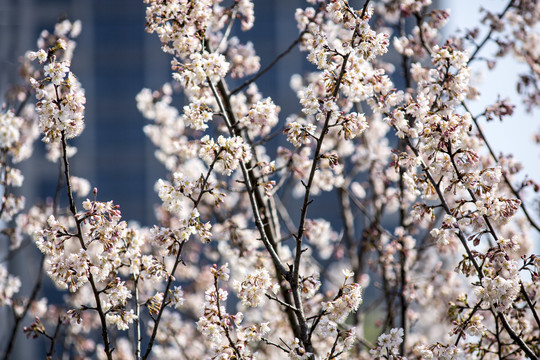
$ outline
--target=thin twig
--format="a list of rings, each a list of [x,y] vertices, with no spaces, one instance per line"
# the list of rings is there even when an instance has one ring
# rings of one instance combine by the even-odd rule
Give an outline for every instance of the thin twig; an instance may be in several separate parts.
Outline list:
[[[540,318],[536,310],[535,306],[532,302],[526,290],[522,281],[520,281],[520,286],[521,292],[523,295],[529,307],[530,308],[536,323],[539,328],[540,328]]]
[[[47,359],[51,359],[53,354],[54,354],[55,350],[56,341],[58,337],[62,323],[61,319],[59,316],[57,324],[55,328],[55,331],[53,336],[48,338],[52,341],[51,342],[49,349],[47,353]]]
[[[303,31],[301,31],[299,35],[289,46],[286,50],[281,53],[269,64],[250,79],[234,89],[230,93],[231,96],[237,93],[254,82],[267,72],[285,56],[293,50],[296,46],[301,41],[303,36],[308,32],[309,26],[314,20],[317,16],[319,12],[322,7],[319,7],[313,18],[311,18],[309,22],[306,26]]]
[[[139,277],[134,275],[134,295],[135,313],[136,317],[134,321],[135,323],[135,360],[140,360],[141,350],[141,343],[142,339],[140,319],[140,311],[139,298],[138,283]]]
[[[276,297],[271,295],[267,293],[266,292],[265,296],[272,300],[273,300],[286,307],[287,307],[296,312],[298,309],[292,305],[289,304]]]
[[[274,346],[282,350],[287,353],[291,352],[290,351],[290,350],[278,344],[273,342],[268,339],[263,337],[263,338],[260,339],[266,343],[266,344]]]
[[[161,303],[159,311],[156,318],[154,322],[154,326],[145,352],[142,358],[144,360],[148,358],[151,353],[155,340],[160,322],[167,303],[168,295],[170,289],[174,278],[174,274],[178,266],[181,262],[180,258],[185,241],[185,240],[178,244],[179,248],[178,248],[174,264],[171,272],[168,279],[166,287],[164,293],[163,299]]]
[[[30,296],[27,300],[27,302],[21,314],[14,313],[15,322],[13,326],[12,331],[8,343],[3,359],[8,360],[13,350],[19,330],[22,321],[26,316],[41,287],[43,277],[44,265],[45,256],[43,255],[40,260],[39,271],[38,275]]]
[[[490,30],[483,40],[478,44],[476,48],[473,52],[468,61],[467,64],[468,65],[475,59],[477,55],[491,37],[495,30],[496,29],[492,26],[491,25]],[[513,4],[515,0],[511,0],[507,5],[503,11],[498,15],[498,20],[502,19],[507,12],[511,7]]]
[[[61,136],[62,154],[64,166],[64,172],[66,183],[70,210],[75,221],[77,229],[76,237],[79,239],[79,243],[84,250],[87,250],[83,237],[83,233],[81,224],[82,220],[77,217],[77,210],[74,199],[70,176],[70,171],[67,153],[67,143],[65,135],[65,131],[62,131]],[[101,324],[101,333],[104,344],[104,350],[108,360],[113,360],[112,355],[113,350],[110,345],[110,341],[105,314],[102,307],[98,290],[92,272],[88,271],[88,280],[91,286],[96,303],[96,307],[95,309],[98,313]],[[58,94],[57,94],[57,100],[59,103]],[[56,84],[54,89],[57,89]]]
[[[334,353],[336,349],[340,336],[339,331],[334,341],[331,349],[329,354],[327,358],[329,360],[334,359],[337,355],[338,354],[334,355]]]

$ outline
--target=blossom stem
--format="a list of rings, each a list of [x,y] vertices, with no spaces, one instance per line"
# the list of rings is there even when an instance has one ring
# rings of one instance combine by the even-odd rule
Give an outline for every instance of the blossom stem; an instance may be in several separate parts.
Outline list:
[[[50,336],[49,338],[51,342],[49,349],[47,353],[47,357],[48,359],[51,358],[54,353],[55,349],[56,341],[60,332],[60,330],[62,323],[60,316],[57,321],[57,325],[56,325],[54,334],[51,338]]]
[[[288,274],[287,268],[282,263],[277,253],[272,245],[264,228],[264,225],[259,212],[259,207],[255,198],[251,181],[249,181],[249,176],[247,168],[243,161],[240,161],[240,166],[245,180],[245,184],[254,214],[256,225],[262,240],[274,263],[279,269],[282,275]],[[207,81],[217,102],[219,107],[222,112],[227,126],[231,132],[233,131],[227,110],[224,105],[222,98],[218,93],[215,86],[212,81],[208,78]]]
[[[135,324],[135,360],[140,360],[141,350],[141,340],[142,340],[140,320],[140,313],[139,296],[138,285],[139,275],[134,276],[134,299],[135,311],[136,319],[134,320]]]
[[[435,180],[429,169],[426,164],[422,160],[421,166],[429,181],[432,185],[435,190],[444,210],[448,215],[452,215],[452,213],[446,199],[442,193],[440,186]],[[481,268],[478,264],[471,251],[467,243],[465,235],[458,225],[458,236],[466,252],[469,259],[473,265],[475,269],[480,280],[483,278],[483,274]],[[418,149],[411,143],[410,139],[407,138],[407,144],[416,157],[420,157]]]
[[[70,210],[77,226],[77,232],[76,236],[79,240],[82,249],[86,251],[87,249],[83,238],[83,234],[81,224],[82,220],[77,217],[77,211],[73,195],[72,184],[71,186],[69,163],[67,155],[67,143],[65,133],[63,130],[61,134],[62,154],[64,166],[64,173],[66,181]],[[112,353],[114,349],[111,348],[110,343],[105,314],[102,307],[98,290],[92,273],[88,270],[88,279],[92,289],[96,303],[96,310],[99,316],[101,324],[101,334],[103,339],[105,352],[108,360],[112,360]]]
[[[227,326],[227,321],[224,321],[221,311],[220,307],[219,298],[218,275],[216,275],[218,274],[214,275],[214,282],[216,301],[216,306],[220,323],[220,325],[224,331],[225,334],[230,346],[231,346],[233,350],[236,355],[237,359],[244,359],[235,343],[232,339],[229,330]]]
[[[167,305],[168,294],[174,279],[174,274],[178,266],[181,262],[180,258],[185,241],[183,241],[178,243],[178,248],[174,264],[171,272],[168,279],[166,287],[164,293],[163,299],[160,306],[159,311],[155,319],[154,324],[150,338],[145,352],[141,360],[146,360],[151,353],[155,340],[161,319],[164,311]]]
[[[337,334],[332,346],[332,347],[327,358],[329,360],[334,359],[337,355],[338,357],[337,353],[335,356],[334,353],[336,351],[336,347],[338,343],[338,341],[340,337],[339,330]]]
[[[482,301],[479,301],[474,307],[468,315],[467,319],[462,323],[460,332],[459,333],[455,342],[453,343],[457,346],[458,345],[465,332],[465,330],[467,327],[470,321],[476,313],[481,307]]]

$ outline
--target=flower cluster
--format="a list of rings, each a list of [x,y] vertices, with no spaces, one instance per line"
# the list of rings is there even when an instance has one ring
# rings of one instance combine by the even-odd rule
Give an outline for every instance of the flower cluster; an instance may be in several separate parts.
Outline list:
[[[213,351],[213,356],[222,359],[233,359],[237,358],[252,359],[256,358],[250,349],[249,344],[260,340],[262,336],[268,333],[270,329],[267,322],[258,325],[246,326],[242,326],[244,315],[240,312],[234,315],[227,313],[226,308],[224,305],[228,297],[228,292],[218,287],[218,280],[228,281],[230,271],[227,264],[218,268],[215,264],[212,268],[212,272],[214,277],[214,285],[205,291],[205,300],[202,306],[201,315],[197,323],[197,327],[207,339]]]
[[[212,53],[204,51],[202,54],[198,53],[194,53],[190,55],[188,63],[173,62],[173,69],[177,69],[179,71],[173,74],[173,78],[181,83],[186,87],[190,87],[197,88],[208,80],[215,82],[226,75],[229,70],[230,65],[222,54]]]
[[[244,305],[252,307],[257,307],[263,302],[266,291],[273,286],[268,272],[265,268],[261,268],[249,273],[242,282],[237,281],[234,283],[234,287],[239,297]]]
[[[243,138],[236,136],[228,138],[220,135],[216,142],[206,134],[200,141],[200,145],[199,156],[205,161],[207,165],[214,166],[216,170],[223,174],[228,176],[239,167],[240,162],[246,162],[250,160],[252,156],[250,146],[245,143]]]
[[[13,296],[18,292],[21,286],[21,282],[20,279],[8,273],[7,269],[0,263],[0,306],[11,305]]]
[[[404,332],[402,328],[394,328],[390,330],[390,333],[380,335],[377,341],[377,347],[369,351],[373,357],[380,358],[384,358],[396,360],[401,359],[405,359],[399,355],[399,345],[403,342],[403,338]]]
[[[513,303],[518,295],[520,290],[520,280],[517,262],[505,259],[505,253],[499,253],[492,258],[488,266],[485,267],[486,276],[482,277],[481,284],[477,291],[477,295],[483,300],[484,306],[489,306],[493,305],[496,309],[503,311],[507,310]]]
[[[229,47],[227,51],[227,56],[230,60],[231,74],[232,78],[239,78],[256,73],[260,67],[260,58],[256,55],[253,44],[252,42],[247,42],[245,45],[241,44],[237,37],[233,37],[229,39]]]
[[[207,122],[211,120],[213,115],[212,111],[204,104],[191,103],[189,106],[184,106],[184,115],[183,119],[187,126],[191,127],[197,130],[204,130],[208,128]]]
[[[21,135],[20,133],[20,129],[23,123],[23,119],[19,117],[16,117],[12,111],[9,110],[5,113],[0,114],[0,148],[10,148],[19,141]]]
[[[266,99],[259,101],[251,106],[247,115],[239,120],[240,124],[247,129],[251,136],[264,136],[269,134],[271,130],[278,122],[278,115],[280,108],[274,104],[271,98],[266,98]]]
[[[359,284],[353,283],[351,284],[346,284],[342,286],[336,298],[331,301],[323,302],[322,307],[329,319],[336,322],[343,322],[350,313],[357,310],[362,301],[362,290]]]
[[[291,143],[296,147],[300,147],[304,145],[310,144],[315,134],[316,126],[308,123],[304,120],[300,118],[296,118],[295,120],[289,122],[287,126],[284,131],[287,135],[287,140]]]
[[[41,49],[36,52],[29,52],[26,57],[31,60],[38,59],[40,63],[45,63],[43,70],[43,78],[38,79],[30,78],[30,81],[36,92],[36,96],[39,101],[36,106],[36,111],[39,115],[39,129],[44,136],[42,140],[47,143],[60,141],[62,137],[69,139],[80,135],[84,127],[84,106],[86,102],[85,94],[78,80],[70,70],[69,48],[65,37],[59,36],[54,46],[47,49]],[[68,22],[63,26],[62,33],[72,32],[70,36],[74,36],[74,29],[77,25]],[[63,58],[56,58],[63,55]]]
[[[353,112],[353,113],[348,114],[339,118],[339,122],[342,128],[340,130],[338,134],[344,136],[342,137],[346,140],[354,139],[357,136],[361,134],[368,126],[366,119],[364,115]]]

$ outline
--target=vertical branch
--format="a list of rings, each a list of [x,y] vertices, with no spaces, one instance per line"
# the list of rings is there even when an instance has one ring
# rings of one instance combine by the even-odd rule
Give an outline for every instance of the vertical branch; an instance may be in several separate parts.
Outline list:
[[[135,360],[140,360],[141,350],[141,343],[142,337],[141,333],[140,314],[139,296],[138,287],[138,283],[139,277],[135,275],[134,280],[134,297],[135,311],[136,319],[134,320],[135,326]]]
[[[236,359],[240,360],[244,359],[239,350],[237,346],[231,337],[228,327],[227,322],[223,318],[220,307],[219,297],[218,276],[216,273],[214,276],[214,283],[216,298],[216,306],[221,327],[223,330],[230,345],[235,353]]]
[[[77,210],[74,199],[70,177],[70,172],[69,163],[67,155],[67,144],[64,130],[61,134],[62,155],[64,166],[64,172],[66,183],[70,210],[76,223],[77,231],[76,237],[78,238],[82,249],[87,250],[83,237],[82,226],[81,227],[82,220],[77,215]],[[103,340],[105,352],[108,360],[112,360],[112,353],[114,349],[111,348],[110,340],[107,326],[105,313],[101,304],[100,298],[100,294],[93,276],[92,272],[88,271],[88,277],[96,303],[96,310],[99,316],[101,324],[101,335]]]
[[[8,167],[7,160],[7,149],[1,149],[0,167],[2,167],[2,173],[0,179],[0,185],[1,185],[3,189],[3,195],[0,199],[1,203],[0,210],[0,215],[1,217],[6,208],[7,202],[8,185],[7,184]]]
[[[297,313],[300,323],[302,335],[301,339],[308,352],[313,352],[311,341],[308,336],[308,329],[299,292],[299,271],[302,253],[303,253],[302,246],[308,207],[312,201],[311,198],[311,191],[315,175],[318,165],[320,159],[322,144],[329,128],[329,122],[333,111],[328,111],[326,115],[325,121],[316,145],[314,156],[307,183],[305,185],[305,191],[297,234],[295,235],[296,243],[296,247],[292,278],[290,282],[295,305],[299,310]],[[343,58],[339,75],[336,82],[332,97],[337,98],[342,80],[344,75],[348,59],[351,54],[346,54]]]
[[[288,273],[287,268],[282,263],[274,247],[269,240],[268,234],[265,230],[265,226],[262,220],[259,209],[259,205],[255,197],[255,191],[253,186],[246,166],[243,161],[240,161],[240,167],[245,181],[245,185],[247,190],[254,215],[256,225],[262,240],[274,263],[282,275],[286,277]],[[207,80],[214,96],[223,115],[227,126],[230,132],[233,133],[232,124],[228,114],[227,108],[224,106],[222,98],[218,93],[213,83],[209,78]]]
[[[281,260],[277,251],[278,245],[277,237],[279,236],[277,214],[271,202],[265,202],[260,192],[257,187],[257,180],[244,162],[240,160],[240,166],[253,213],[256,226],[264,245],[271,257],[278,278],[285,278],[288,282],[291,276],[291,271],[285,267]],[[233,124],[237,124],[236,123],[230,102],[230,94],[224,81],[220,80],[217,85],[217,90],[211,79],[206,79],[222,114],[230,135],[243,136]],[[300,329],[296,315],[289,307],[285,307],[289,322],[296,337],[300,337]],[[288,304],[292,304],[293,300],[289,291],[286,287],[280,285],[281,294]],[[264,214],[266,223],[262,221]],[[271,223],[268,219],[272,219]]]
[[[405,247],[405,243],[401,237],[401,248],[399,253],[400,257],[400,280],[399,293],[400,305],[401,321],[401,325],[400,325],[403,330],[403,341],[400,345],[400,351],[402,356],[406,356],[406,352],[408,329],[407,314],[408,308],[408,304],[407,299],[405,293],[407,286],[407,274],[406,263],[407,257]]]
[[[403,236],[400,236],[399,242],[401,246],[399,253],[399,271],[400,275],[399,296],[401,319],[401,327],[403,330],[403,341],[400,345],[400,351],[402,356],[406,356],[406,347],[408,331],[407,316],[408,304],[405,293],[407,288],[407,271],[406,266],[407,256]],[[399,220],[400,225],[403,229],[407,229],[406,220],[406,213],[405,192],[404,175],[406,171],[405,167],[401,166],[399,168],[399,187],[400,191]],[[405,141],[401,140],[399,142],[399,147],[402,151],[406,146]],[[405,57],[402,61],[406,61]]]
[[[352,268],[355,273],[357,277],[360,271],[359,266],[360,261],[358,259],[356,255],[355,232],[355,228],[354,217],[352,211],[348,192],[346,190],[348,186],[348,180],[342,187],[338,188],[338,192],[340,203],[341,211],[341,215],[343,219],[344,229],[344,238],[347,245],[348,250]]]

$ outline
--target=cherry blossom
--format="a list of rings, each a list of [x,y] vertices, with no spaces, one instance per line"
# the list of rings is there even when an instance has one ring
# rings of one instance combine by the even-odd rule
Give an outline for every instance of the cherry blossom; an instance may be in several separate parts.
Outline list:
[[[289,17],[299,27],[288,49],[271,60],[257,56],[258,44],[249,41],[258,3],[247,0],[228,1],[146,0],[146,32],[155,35],[171,62],[172,81],[155,90],[145,88],[136,95],[137,107],[148,122],[143,131],[156,147],[155,156],[168,172],[153,185],[158,198],[155,224],[145,227],[122,217],[121,205],[102,197],[89,181],[76,175],[71,163],[78,160],[71,139],[83,135],[86,97],[82,85],[71,69],[80,22],[64,20],[39,36],[36,50],[25,53],[21,71],[25,85],[10,91],[0,113],[0,173],[2,233],[11,251],[0,259],[0,303],[12,316],[13,335],[6,342],[7,359],[22,328],[26,336],[45,340],[44,357],[116,359],[184,358],[195,359],[453,359],[538,358],[540,256],[533,254],[539,226],[529,196],[539,185],[522,174],[523,168],[513,156],[495,153],[482,127],[515,117],[521,104],[515,99],[482,100],[474,69],[481,66],[488,75],[499,59],[513,55],[526,69],[514,83],[527,110],[540,104],[538,92],[538,26],[540,6],[533,1],[510,2],[498,13],[493,5],[481,11],[479,27],[449,35],[444,29],[452,11],[438,8],[429,1],[386,1],[353,3],[346,0],[312,0]],[[59,170],[58,190],[42,203],[27,204],[18,191],[25,188],[24,166],[15,165],[32,155],[32,143],[41,135],[47,157]],[[306,64],[289,79],[296,107],[283,106],[271,92],[262,91],[266,73],[297,45]],[[55,286],[43,294],[63,301],[40,298],[41,274],[29,295],[18,276],[10,273],[10,257],[25,246],[39,249],[41,271]],[[178,108],[177,95],[186,101]]]

